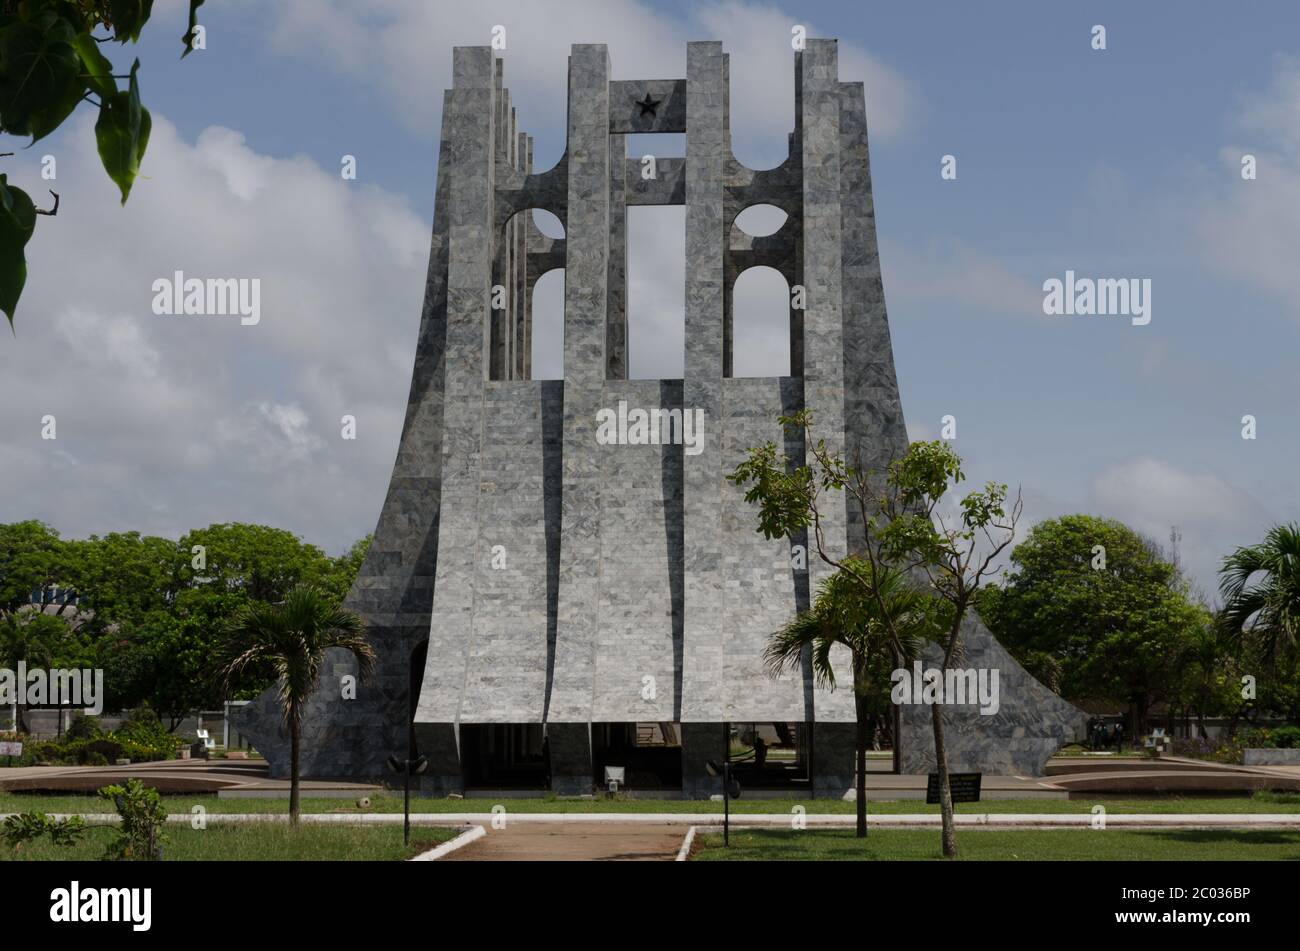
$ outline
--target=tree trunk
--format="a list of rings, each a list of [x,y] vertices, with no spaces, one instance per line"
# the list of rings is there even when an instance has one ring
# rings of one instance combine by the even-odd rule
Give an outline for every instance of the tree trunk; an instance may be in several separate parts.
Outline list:
[[[291,825],[296,827],[299,823],[300,809],[300,722],[295,710],[291,718],[290,728],[291,738],[291,787],[289,808]]]
[[[857,819],[856,834],[857,838],[865,838],[867,834],[866,772],[867,718],[866,705],[863,696],[855,689],[856,736],[855,749],[856,768],[855,773],[856,807]]]
[[[944,858],[956,858],[957,852],[953,815],[953,807],[949,785],[942,715],[942,705],[934,702],[931,706],[932,721],[935,745],[942,823],[942,847]]]

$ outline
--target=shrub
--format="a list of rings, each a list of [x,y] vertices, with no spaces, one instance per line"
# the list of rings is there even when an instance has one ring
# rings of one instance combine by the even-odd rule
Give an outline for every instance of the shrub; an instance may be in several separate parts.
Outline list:
[[[1285,725],[1272,730],[1272,738],[1277,747],[1288,749],[1300,748],[1300,726],[1292,725]]]
[[[16,851],[26,844],[47,835],[55,846],[69,846],[75,844],[85,832],[85,821],[75,816],[56,821],[52,816],[37,812],[29,812],[6,816],[0,835],[8,845]]]
[[[1174,738],[1170,744],[1170,752],[1174,755],[1203,759],[1219,763],[1240,765],[1243,759],[1244,739],[1245,733],[1207,739],[1197,738]]]
[[[71,723],[65,735],[67,740],[91,740],[103,735],[103,731],[96,720],[84,715],[78,715]]]
[[[48,741],[29,744],[24,750],[23,765],[46,762],[68,765],[103,765],[124,757],[134,762],[144,762],[170,759],[174,752],[174,746],[170,741],[163,747],[145,745],[121,738],[114,732],[90,740]]]
[[[121,820],[115,839],[110,844],[104,855],[104,860],[129,860],[150,861],[162,859],[162,844],[165,837],[162,830],[167,814],[158,791],[145,787],[137,778],[129,778],[124,785],[112,785],[98,789],[98,795],[113,802]]]
[[[174,750],[176,746],[175,738],[166,730],[154,710],[145,704],[132,711],[128,719],[113,733],[117,738],[144,746],[168,750]]]
[[[1276,744],[1273,735],[1273,731],[1267,728],[1250,727],[1241,731],[1241,741],[1243,748],[1274,748]]]

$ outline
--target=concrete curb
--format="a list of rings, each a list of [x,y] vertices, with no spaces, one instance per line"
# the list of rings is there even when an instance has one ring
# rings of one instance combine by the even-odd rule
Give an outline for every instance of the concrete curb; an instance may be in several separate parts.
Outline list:
[[[1300,813],[1274,814],[1137,814],[1105,813],[1105,826],[1161,828],[1287,828],[1300,830]],[[645,824],[720,827],[720,816],[713,814],[679,813],[521,813],[506,813],[512,823]],[[953,817],[957,827],[1020,828],[1090,828],[1097,817],[1090,812],[1049,814],[959,814]],[[301,822],[364,825],[402,824],[401,813],[368,813],[364,814],[302,814]],[[424,813],[411,815],[412,825],[488,825],[501,813]],[[928,814],[869,814],[868,821],[873,827],[918,828],[940,827],[941,816]],[[203,820],[210,824],[233,824],[289,821],[286,813],[207,813]],[[732,814],[730,823],[736,827],[789,827],[792,815],[780,814]],[[802,817],[807,827],[850,828],[856,823],[853,814],[807,814]],[[89,825],[118,823],[119,819],[115,814],[80,814]],[[195,818],[191,813],[168,815],[168,824],[188,824]],[[74,814],[54,814],[57,820]]]
[[[697,826],[692,825],[688,828],[682,844],[676,856],[675,861],[682,862],[687,860],[697,831]]]
[[[434,861],[473,842],[486,835],[485,827],[476,825],[472,827],[450,841],[441,844],[432,849],[412,858],[408,861]]]

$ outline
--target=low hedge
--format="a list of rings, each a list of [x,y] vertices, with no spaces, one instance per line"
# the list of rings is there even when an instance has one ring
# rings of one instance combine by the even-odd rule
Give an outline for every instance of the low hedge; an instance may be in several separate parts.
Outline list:
[[[23,752],[23,765],[51,762],[61,765],[110,765],[118,759],[125,758],[135,762],[155,761],[171,759],[175,754],[176,747],[173,742],[166,745],[143,744],[108,733],[97,737],[59,741],[39,741],[26,743]]]

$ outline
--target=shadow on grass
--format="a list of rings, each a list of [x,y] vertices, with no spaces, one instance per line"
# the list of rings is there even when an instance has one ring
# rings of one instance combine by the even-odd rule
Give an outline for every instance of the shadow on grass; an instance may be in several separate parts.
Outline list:
[[[1207,829],[1186,829],[1184,830],[1150,830],[1142,831],[1134,830],[1134,834],[1155,839],[1189,845],[1212,845],[1230,843],[1234,845],[1252,846],[1271,845],[1281,846],[1292,845],[1300,848],[1300,833],[1282,830],[1229,830]],[[1300,853],[1292,858],[1300,861]]]

